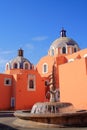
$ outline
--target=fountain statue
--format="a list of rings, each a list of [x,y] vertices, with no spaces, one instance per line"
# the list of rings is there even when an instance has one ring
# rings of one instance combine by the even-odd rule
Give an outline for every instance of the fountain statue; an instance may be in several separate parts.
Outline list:
[[[15,124],[19,126],[28,127],[28,128],[31,127],[40,128],[47,127],[45,128],[54,127],[52,128],[58,127],[79,126],[87,126],[87,111],[85,110],[76,110],[72,104],[73,103],[61,102],[60,101],[60,93],[59,88],[56,87],[55,68],[55,63],[53,66],[52,72],[49,77],[49,83],[48,85],[50,89],[47,93],[47,94],[49,93],[50,94],[50,98],[49,102],[43,102],[34,104],[30,113],[27,111],[16,111],[14,114],[17,118],[14,123]]]
[[[55,65],[53,65],[52,74],[50,74],[49,78],[49,82],[48,87],[49,85],[50,89],[47,93],[48,94],[49,92],[50,96],[50,102],[55,102],[59,101],[60,95],[59,88],[56,87],[55,73]]]

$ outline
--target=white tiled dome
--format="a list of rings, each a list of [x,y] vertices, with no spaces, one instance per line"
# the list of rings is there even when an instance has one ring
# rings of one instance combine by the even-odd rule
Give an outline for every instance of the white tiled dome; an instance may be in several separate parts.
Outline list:
[[[24,58],[23,54],[23,50],[21,49],[19,49],[18,52],[18,56],[10,61],[10,62],[7,63],[6,66],[7,69],[5,70],[10,69],[32,69],[33,65],[32,64],[28,59]],[[8,67],[7,68],[7,66],[8,66]]]
[[[55,55],[56,51],[58,48],[62,48],[65,47],[66,48],[71,47],[76,48],[76,51],[80,50],[79,49],[79,47],[77,43],[72,39],[67,37],[66,35],[66,31],[63,29],[62,28],[60,35],[60,37],[54,41],[53,42],[50,47],[49,52],[50,55],[53,55],[51,54]]]

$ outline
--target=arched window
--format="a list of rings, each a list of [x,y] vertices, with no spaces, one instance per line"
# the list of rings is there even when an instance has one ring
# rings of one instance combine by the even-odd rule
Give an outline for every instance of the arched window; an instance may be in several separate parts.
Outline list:
[[[68,62],[73,62],[75,60],[73,59],[69,59]]]
[[[7,63],[5,67],[5,70],[9,70],[10,68],[10,63]]]
[[[34,81],[33,80],[29,80],[29,88],[32,89],[34,88]]]
[[[87,54],[86,55],[85,53],[84,58],[87,58]]]
[[[74,52],[78,51],[76,50],[78,49],[74,48]]]
[[[25,67],[25,69],[28,69],[28,64],[26,62]]]
[[[65,54],[66,52],[66,47],[63,47],[62,49],[62,53]]]
[[[6,68],[7,71],[9,69],[9,65],[7,63]]]
[[[18,67],[17,63],[14,63],[13,68],[18,68]]]
[[[32,65],[30,65],[30,69],[33,69]]]
[[[54,49],[51,50],[51,55],[54,56]]]
[[[23,65],[23,69],[30,69],[30,64],[28,62],[24,62]]]
[[[51,46],[50,49],[50,56],[54,56],[55,52],[55,50],[54,46]]]
[[[43,73],[47,73],[48,71],[48,64],[46,63],[44,64],[43,65]]]
[[[35,91],[36,89],[36,76],[32,74],[29,74],[28,77],[28,91]]]

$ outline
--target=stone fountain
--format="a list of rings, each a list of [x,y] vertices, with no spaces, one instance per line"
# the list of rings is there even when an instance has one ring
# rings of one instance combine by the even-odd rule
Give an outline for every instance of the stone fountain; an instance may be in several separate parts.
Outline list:
[[[52,73],[49,77],[49,85],[50,89],[48,93],[50,93],[50,101],[48,102],[40,102],[33,105],[31,112],[25,111],[16,111],[14,114],[17,118],[14,122],[15,125],[21,126],[27,128],[25,127],[29,128],[31,127],[38,128],[49,128],[54,127],[52,128],[61,127],[67,127],[74,126],[78,127],[83,126],[87,126],[87,111],[85,110],[76,110],[72,104],[70,103],[64,102],[60,102],[60,95],[59,91],[56,87],[55,72],[55,65],[53,65],[53,68]]]

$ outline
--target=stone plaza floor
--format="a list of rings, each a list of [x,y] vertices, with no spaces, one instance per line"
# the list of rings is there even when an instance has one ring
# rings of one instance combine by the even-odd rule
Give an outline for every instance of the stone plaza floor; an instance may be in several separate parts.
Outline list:
[[[12,113],[6,112],[8,113],[4,113],[0,112],[0,130],[42,130],[40,129],[46,130],[50,130],[48,129],[53,130],[68,130],[66,129],[71,130],[87,130],[87,127],[81,128],[83,127],[79,128],[30,128],[20,127],[13,124],[15,123],[13,123],[16,119],[17,118],[13,116]]]

